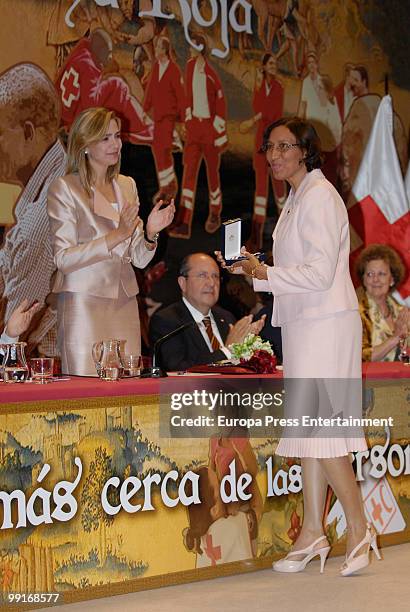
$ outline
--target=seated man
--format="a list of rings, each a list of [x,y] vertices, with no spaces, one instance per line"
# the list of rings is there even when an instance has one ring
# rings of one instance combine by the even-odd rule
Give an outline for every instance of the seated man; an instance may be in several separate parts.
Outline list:
[[[216,305],[219,296],[220,282],[220,272],[217,263],[209,256],[203,253],[194,253],[183,259],[180,269],[178,283],[182,293],[182,299],[154,313],[150,322],[150,340],[152,347],[157,340],[184,324],[192,324],[163,343],[159,352],[159,362],[164,369],[170,371],[185,370],[195,365],[213,363],[230,357],[229,345],[236,342],[242,342],[249,332],[258,334],[265,321],[265,316],[252,324],[252,315],[246,316],[236,322],[232,314]]]

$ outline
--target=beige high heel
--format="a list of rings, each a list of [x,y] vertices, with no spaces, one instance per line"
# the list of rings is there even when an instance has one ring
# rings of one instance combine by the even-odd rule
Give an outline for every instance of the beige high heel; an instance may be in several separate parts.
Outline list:
[[[377,535],[373,527],[370,523],[367,523],[367,527],[365,536],[362,540],[352,551],[346,558],[344,563],[341,568],[340,572],[342,576],[346,577],[366,567],[369,563],[370,548],[372,548],[374,551],[378,560],[381,560],[381,556],[377,544]],[[365,545],[367,543],[367,551],[355,557],[356,552]]]
[[[325,562],[330,550],[330,546],[328,545],[321,548],[314,550],[315,545],[322,540],[326,540],[327,544],[327,537],[324,535],[317,539],[309,546],[304,549],[290,552],[285,558],[279,560],[273,564],[273,570],[279,572],[294,573],[303,571],[308,563],[315,557],[319,555],[320,557],[320,573],[323,573]],[[302,560],[291,559],[290,557],[303,554],[306,555]]]

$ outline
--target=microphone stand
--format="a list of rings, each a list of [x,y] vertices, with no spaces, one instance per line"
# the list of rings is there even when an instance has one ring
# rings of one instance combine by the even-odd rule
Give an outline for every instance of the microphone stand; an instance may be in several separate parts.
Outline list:
[[[152,366],[150,367],[144,368],[140,375],[140,378],[153,378],[168,377],[167,373],[160,367],[159,349],[161,348],[162,344],[179,333],[188,328],[196,324],[194,321],[181,325],[167,334],[158,339],[154,344]]]

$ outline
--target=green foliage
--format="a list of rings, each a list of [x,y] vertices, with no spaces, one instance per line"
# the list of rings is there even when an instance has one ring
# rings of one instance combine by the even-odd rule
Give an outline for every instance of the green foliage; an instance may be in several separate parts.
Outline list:
[[[100,446],[95,451],[95,458],[90,464],[89,474],[86,479],[82,490],[81,499],[81,509],[82,507],[81,521],[83,529],[87,532],[91,532],[91,530],[97,530],[102,522],[108,527],[113,521],[113,517],[106,514],[103,509],[101,501],[101,492],[106,482],[114,475],[112,465],[112,458],[108,456],[107,451]],[[108,502],[113,505],[118,505],[118,491],[111,486],[107,495]]]

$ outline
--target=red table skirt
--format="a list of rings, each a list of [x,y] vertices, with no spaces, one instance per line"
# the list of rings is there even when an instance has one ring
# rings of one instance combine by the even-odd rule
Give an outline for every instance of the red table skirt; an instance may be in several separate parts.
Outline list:
[[[29,383],[21,384],[14,384],[0,383],[0,404],[57,400],[108,397],[116,397],[134,395],[154,395],[159,393],[159,379],[123,379],[116,382],[106,382],[95,378],[71,377],[70,380],[62,380],[43,385]],[[363,378],[368,380],[379,379],[403,379],[410,378],[410,367],[397,362],[363,363]],[[272,375],[262,375],[261,378],[282,378],[282,371]],[[249,378],[255,378],[255,375],[250,375]],[[224,378],[232,378],[225,375]],[[245,379],[248,376],[240,376]],[[204,378],[198,376],[199,380]]]

